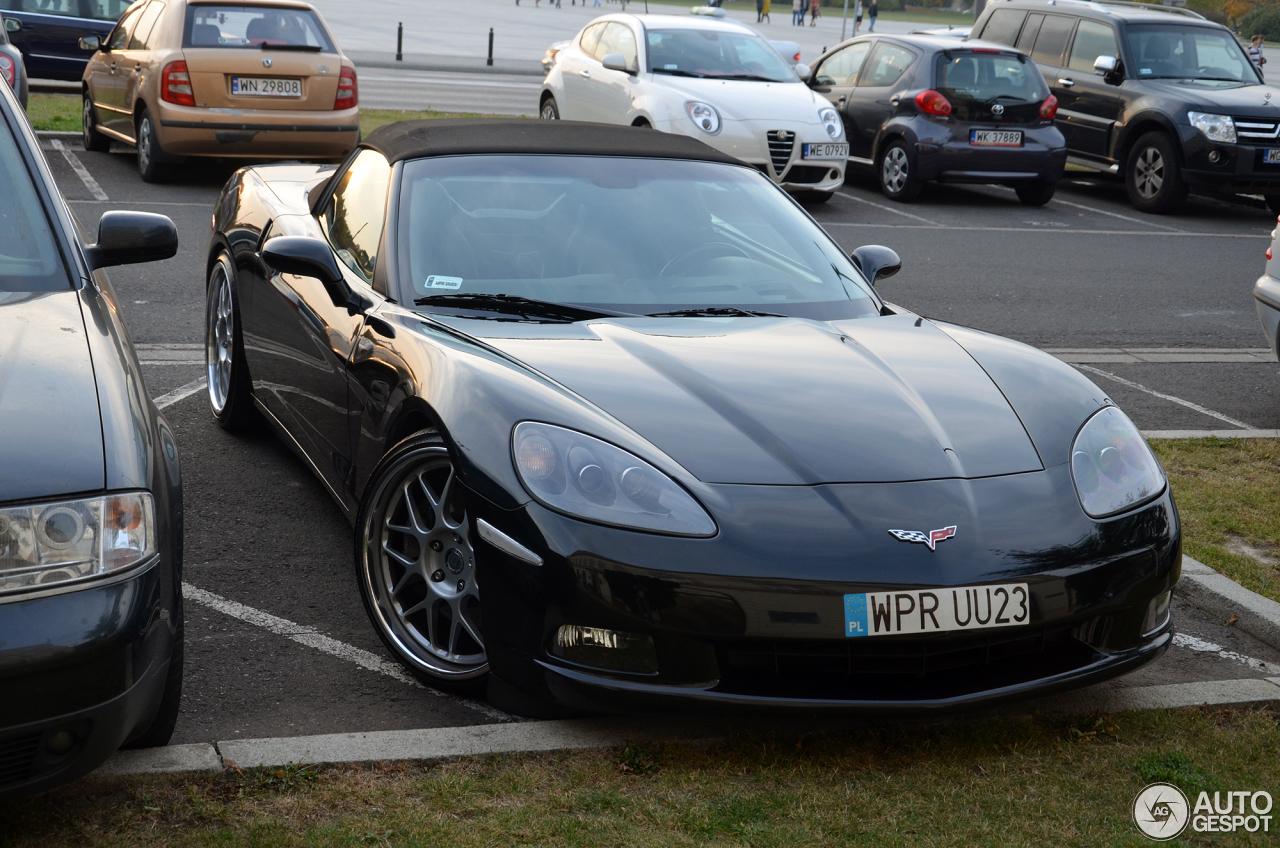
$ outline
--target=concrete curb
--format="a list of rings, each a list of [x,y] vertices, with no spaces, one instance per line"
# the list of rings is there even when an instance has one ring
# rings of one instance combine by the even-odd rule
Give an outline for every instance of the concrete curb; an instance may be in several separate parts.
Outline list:
[[[73,131],[59,131],[37,130],[35,132],[38,138],[47,139],[73,140],[81,138],[81,132]]]
[[[1183,560],[1183,576],[1176,589],[1178,595],[1197,607],[1226,621],[1233,615],[1238,616],[1235,627],[1273,648],[1280,649],[1280,604],[1251,591],[1205,565],[1184,555]]]

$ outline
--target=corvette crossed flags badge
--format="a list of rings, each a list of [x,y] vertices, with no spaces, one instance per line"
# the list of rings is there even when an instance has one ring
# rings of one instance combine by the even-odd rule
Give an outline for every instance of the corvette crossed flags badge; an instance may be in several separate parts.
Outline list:
[[[888,532],[896,538],[902,541],[926,544],[931,551],[936,550],[936,545],[942,541],[954,537],[957,531],[957,526],[954,525],[933,530],[926,533],[922,531],[890,529]]]

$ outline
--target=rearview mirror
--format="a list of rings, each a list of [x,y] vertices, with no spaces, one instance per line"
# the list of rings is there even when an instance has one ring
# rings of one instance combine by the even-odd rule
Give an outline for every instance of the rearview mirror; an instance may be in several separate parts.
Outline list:
[[[87,247],[84,253],[92,269],[162,260],[175,256],[179,245],[176,227],[168,217],[159,214],[140,212],[112,211],[104,214],[100,220],[97,244]]]
[[[334,306],[351,306],[352,292],[346,283],[341,270],[328,243],[320,239],[303,236],[277,236],[267,240],[263,247],[261,255],[265,263],[276,272],[313,278],[319,280],[329,294]]]
[[[1098,56],[1095,60],[1093,66],[1096,74],[1106,76],[1116,72],[1118,65],[1117,57],[1113,56]]]
[[[887,247],[879,245],[865,245],[854,250],[851,255],[851,259],[873,286],[880,279],[891,277],[901,270],[901,259],[895,251]]]
[[[20,31],[22,28],[22,22],[16,19],[6,18],[4,21],[4,27],[6,32],[13,33]]]
[[[78,42],[80,50],[88,52],[97,52],[101,47],[100,37],[96,36],[86,36],[80,38]]]
[[[631,74],[635,73],[632,69],[628,67],[626,60],[621,53],[611,53],[605,55],[600,62],[606,69],[625,72]]]
[[[806,64],[798,61],[793,67],[796,74],[802,80],[808,80],[812,72],[810,67]]]

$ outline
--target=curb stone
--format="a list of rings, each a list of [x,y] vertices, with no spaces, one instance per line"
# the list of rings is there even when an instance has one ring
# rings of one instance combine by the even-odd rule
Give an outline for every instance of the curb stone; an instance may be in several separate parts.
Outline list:
[[[78,131],[60,131],[36,130],[35,133],[39,139],[51,139],[72,140],[81,138],[82,133]]]
[[[1184,555],[1181,579],[1175,590],[1177,595],[1199,608],[1226,621],[1233,615],[1239,616],[1235,627],[1273,648],[1280,649],[1280,603],[1255,593],[1198,561]]]

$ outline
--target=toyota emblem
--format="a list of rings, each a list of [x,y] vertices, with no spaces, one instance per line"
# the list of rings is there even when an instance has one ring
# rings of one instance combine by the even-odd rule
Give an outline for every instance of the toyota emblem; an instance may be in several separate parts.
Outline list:
[[[268,68],[272,67],[274,61],[269,57],[265,57],[267,58],[263,58],[262,63],[263,67]]]
[[[1000,104],[996,104],[992,106],[992,115],[996,118],[1002,117],[1004,110],[1004,106]]]

